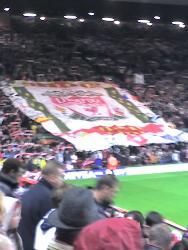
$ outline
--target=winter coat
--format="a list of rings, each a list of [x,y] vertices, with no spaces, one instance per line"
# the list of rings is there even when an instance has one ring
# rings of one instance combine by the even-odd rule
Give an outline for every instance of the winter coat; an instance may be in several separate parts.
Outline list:
[[[22,240],[18,232],[17,233],[17,228],[20,220],[21,208],[21,204],[19,200],[15,198],[6,196],[4,199],[5,212],[4,217],[2,223],[2,229],[6,234],[11,241],[13,245],[15,250],[23,250],[23,247]]]
[[[19,227],[19,232],[21,236],[23,241],[23,245],[25,250],[33,250],[34,248],[35,231],[38,223],[49,210],[52,209],[52,198],[51,200],[53,190],[52,186],[45,180],[41,179],[38,184],[37,184],[24,194],[21,201],[22,201],[22,208],[21,219]]]

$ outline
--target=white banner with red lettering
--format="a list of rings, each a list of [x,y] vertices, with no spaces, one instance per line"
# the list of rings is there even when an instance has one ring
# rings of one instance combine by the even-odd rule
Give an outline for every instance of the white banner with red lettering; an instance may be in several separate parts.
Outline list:
[[[150,143],[171,143],[177,141],[180,135],[183,141],[188,141],[188,135],[181,131],[172,129],[161,119],[156,123],[150,123],[156,115],[149,109],[126,91],[119,88],[114,84],[93,82],[58,82],[48,83],[26,82],[18,81],[11,87],[4,87],[4,92],[12,101],[15,107],[19,108],[26,115],[37,122],[41,123],[46,130],[55,135],[65,139],[75,145],[78,150],[96,150],[108,148],[114,145],[122,145],[126,146],[131,145],[138,146]]]

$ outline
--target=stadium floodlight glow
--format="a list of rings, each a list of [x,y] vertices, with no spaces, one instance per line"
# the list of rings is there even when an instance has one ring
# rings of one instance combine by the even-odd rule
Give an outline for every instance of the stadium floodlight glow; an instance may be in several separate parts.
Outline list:
[[[65,15],[64,18],[73,20],[78,18],[76,17],[78,16],[71,15]]]
[[[113,22],[114,20],[114,18],[106,17],[102,18],[103,21]]]
[[[85,19],[81,18],[80,20],[79,18],[79,22],[85,22]]]
[[[160,16],[154,16],[154,19],[159,20],[160,20]]]
[[[120,23],[121,22],[117,20],[113,22],[115,23],[113,24],[119,25]]]
[[[24,13],[23,16],[28,17],[35,17],[38,16],[34,13]]]
[[[180,21],[173,21],[172,24],[177,25],[184,25],[184,23]]]
[[[11,9],[7,7],[3,9],[5,10],[4,11],[8,12],[8,11]]]
[[[146,24],[149,26],[151,26],[154,25],[150,22]]]
[[[46,21],[46,17],[42,16],[41,15],[40,20],[44,21],[45,19]]]
[[[183,23],[178,26],[181,28],[185,28],[185,24]]]
[[[137,21],[140,23],[142,23],[147,24],[151,22],[149,20],[141,19]]]
[[[89,12],[88,15],[92,16],[96,15],[92,12]]]

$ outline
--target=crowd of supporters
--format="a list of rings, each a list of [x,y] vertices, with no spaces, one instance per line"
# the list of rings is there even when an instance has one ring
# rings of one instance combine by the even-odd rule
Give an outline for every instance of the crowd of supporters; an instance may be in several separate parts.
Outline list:
[[[19,79],[42,81],[67,80],[76,81],[106,81],[113,80],[122,87],[129,89],[140,101],[146,103],[157,115],[161,116],[178,128],[184,129],[188,127],[187,116],[187,76],[188,72],[187,65],[187,56],[188,52],[186,44],[188,38],[186,32],[171,29],[163,27],[153,27],[152,30],[134,26],[127,26],[101,25],[97,23],[88,23],[80,24],[70,23],[62,25],[59,23],[53,26],[44,22],[42,26],[39,25],[32,29],[28,27],[23,28],[22,32],[2,34],[0,51],[1,55],[0,62],[0,74],[1,78],[9,80],[21,80]],[[144,75],[145,80],[145,84],[134,84],[134,74]]]
[[[145,165],[170,163],[187,162],[188,160],[188,146],[184,143],[147,145],[139,147],[133,147],[114,146],[109,149],[95,152],[77,152],[74,146],[67,142],[54,137],[50,140],[45,141],[45,145],[40,139],[40,135],[49,135],[42,127],[41,125],[34,122],[28,118],[12,105],[11,101],[1,92],[0,104],[1,108],[1,117],[0,115],[1,122],[0,135],[1,139],[0,158],[2,162],[7,158],[17,158],[22,160],[25,164],[28,171],[32,171],[38,168],[41,169],[45,167],[47,161],[51,159],[55,159],[61,164],[62,164],[65,170],[80,169],[92,169],[90,168],[98,169],[107,167],[110,169],[116,168],[120,166]],[[111,166],[110,162],[114,160],[116,158],[115,166]]]
[[[132,211],[128,213],[118,212],[111,206],[115,194],[118,190],[118,181],[113,175],[102,177],[97,183],[95,187],[83,188],[77,188],[65,183],[63,179],[63,170],[95,168],[99,169],[105,167],[112,169],[122,166],[188,162],[188,146],[183,143],[164,145],[157,144],[138,147],[124,147],[114,146],[107,150],[92,152],[77,152],[75,148],[67,142],[54,138],[52,143],[42,144],[38,135],[46,133],[40,125],[30,120],[14,107],[4,94],[0,91],[0,129],[1,145],[0,156],[2,167],[0,174],[0,238],[0,248],[10,250],[47,250],[70,249],[80,250],[119,249],[130,250],[179,249],[183,250],[188,249],[187,233],[179,235],[164,225],[162,216],[155,211],[148,214],[146,218],[138,211]],[[139,27],[135,28],[129,26],[127,32],[123,32],[123,27],[114,27],[110,25],[86,24],[82,27],[69,23],[59,28],[51,29],[44,23],[43,32],[39,32],[37,27],[21,32],[17,30],[0,33],[0,79],[7,83],[16,80],[54,81],[58,80],[85,81],[112,81],[129,90],[137,99],[146,104],[159,116],[164,117],[172,126],[186,131],[188,127],[187,116],[187,78],[188,74],[187,61],[187,35],[178,31],[170,33],[161,38],[161,34],[165,33],[167,29],[154,33]],[[26,188],[18,193],[19,178],[26,171],[33,171],[37,169],[42,171],[39,182],[30,188]],[[136,75],[141,76],[142,82],[135,82]]]
[[[107,175],[99,179],[93,187],[82,188],[73,186],[64,182],[63,175],[62,166],[53,161],[49,161],[46,167],[42,172],[39,182],[25,191],[19,199],[16,196],[18,185],[19,177],[23,170],[21,162],[16,159],[7,159],[3,165],[0,175],[0,221],[1,225],[0,238],[0,248],[10,250],[63,250],[67,249],[72,250],[106,250],[110,249],[123,250],[172,250],[179,249],[187,250],[188,242],[187,232],[181,233],[167,226],[162,215],[155,211],[151,211],[145,216],[139,211],[135,210],[127,212],[119,211],[112,206],[114,197],[120,188],[118,180],[114,175]]]
[[[75,24],[71,22],[63,25],[46,23],[33,25],[31,28],[29,24],[18,29],[19,24],[10,32],[1,32],[0,37],[0,50],[1,54],[0,63],[0,79],[9,82],[16,80],[52,81],[56,80],[112,81],[127,89],[139,100],[151,108],[158,117],[162,117],[173,126],[186,131],[187,127],[187,75],[186,56],[188,52],[186,46],[187,34],[168,29],[168,35],[166,34],[167,28],[159,27],[152,31],[147,28],[131,26],[115,27],[111,24],[102,26],[97,23]],[[57,140],[50,145],[40,145],[39,135],[45,133],[40,125],[33,122],[19,112],[1,92],[0,104],[1,108],[1,152],[0,156],[2,160],[6,158],[15,157],[23,158],[29,169],[33,169],[31,162],[39,163],[43,160],[56,158],[66,169],[79,168],[100,168],[107,165],[108,160],[113,155],[117,160],[117,166],[154,164],[180,162],[188,162],[187,144],[182,143],[171,145],[150,145],[139,147],[115,147],[101,152],[76,152],[72,146],[66,142]],[[135,80],[135,75],[142,76],[142,81]]]

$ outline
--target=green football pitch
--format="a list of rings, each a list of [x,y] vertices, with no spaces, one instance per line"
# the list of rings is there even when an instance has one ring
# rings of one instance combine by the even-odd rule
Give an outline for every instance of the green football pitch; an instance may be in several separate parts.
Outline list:
[[[115,205],[128,210],[139,210],[145,214],[151,210],[158,211],[167,219],[179,224],[183,226],[188,226],[188,172],[175,172],[177,173],[153,174],[148,175],[126,176],[118,177],[120,184],[120,188],[114,200]],[[96,183],[94,179],[89,179],[85,180],[68,181],[71,183],[78,186],[92,186]]]

